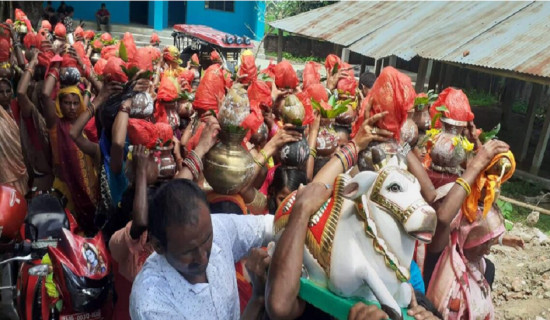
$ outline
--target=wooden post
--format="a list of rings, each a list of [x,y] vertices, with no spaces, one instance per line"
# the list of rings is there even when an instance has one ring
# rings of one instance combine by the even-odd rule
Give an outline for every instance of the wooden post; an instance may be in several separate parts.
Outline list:
[[[424,91],[424,87],[426,76],[428,65],[428,60],[424,58],[421,58],[420,61],[416,79],[415,90],[417,92],[422,92]]]
[[[377,59],[375,62],[375,74],[377,78],[380,75],[383,64],[383,59]]]
[[[397,57],[394,55],[393,55],[389,57],[389,61],[388,65],[391,66],[395,68],[397,63]]]
[[[508,126],[512,111],[512,106],[515,98],[516,88],[516,80],[511,78],[506,78],[504,92],[502,98],[501,104],[503,109],[502,116],[501,124],[503,129],[508,129],[509,125]]]
[[[283,31],[282,29],[278,29],[278,42],[277,57],[277,61],[278,63],[282,61],[283,40]]]
[[[349,63],[350,50],[347,48],[343,48],[342,50],[341,59],[342,61],[347,63],[348,61]]]
[[[537,146],[530,171],[530,173],[537,175],[539,171],[546,149],[549,137],[550,137],[550,105],[547,109],[545,120]]]
[[[428,89],[433,89],[435,90],[437,85],[440,71],[441,67],[441,63],[439,61],[435,61],[431,60],[433,61],[433,65],[432,70],[430,74],[429,81]]]
[[[542,91],[542,84],[533,84],[533,86],[530,97],[528,105],[527,114],[527,126],[526,130],[524,134],[524,138],[519,159],[520,163],[524,161],[527,155],[528,151],[529,143],[531,139],[531,136],[533,128],[534,121],[536,113],[536,108],[539,103]]]
[[[366,60],[364,55],[361,55],[361,63],[360,74],[363,74],[365,72],[366,68]]]

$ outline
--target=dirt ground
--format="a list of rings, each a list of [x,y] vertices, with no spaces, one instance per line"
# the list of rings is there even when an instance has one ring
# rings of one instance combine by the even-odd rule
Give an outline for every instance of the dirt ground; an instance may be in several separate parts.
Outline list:
[[[493,287],[493,299],[496,309],[495,319],[519,319],[550,320],[550,241],[549,237],[535,228],[528,227],[517,223],[509,233],[522,237],[526,247],[522,250],[497,245],[492,248],[492,252],[488,258],[496,264],[496,275]]]

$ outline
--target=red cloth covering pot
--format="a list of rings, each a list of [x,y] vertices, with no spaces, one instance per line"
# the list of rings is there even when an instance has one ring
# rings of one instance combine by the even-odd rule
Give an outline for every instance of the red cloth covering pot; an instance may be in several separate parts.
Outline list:
[[[275,68],[275,64],[272,63],[272,61],[270,61],[269,65],[264,69],[260,71],[260,74],[264,74],[266,76],[270,78],[274,81],[275,79],[275,71],[274,73]],[[266,81],[269,87],[272,87],[272,81]]]
[[[103,75],[105,66],[106,66],[108,60],[101,58],[100,57],[94,66],[94,73],[97,75]]]
[[[34,47],[40,50],[41,48],[41,44],[44,39],[41,34],[32,32],[28,32],[25,36],[23,40],[23,43],[26,48],[29,49],[32,47]]]
[[[295,71],[291,64],[287,60],[283,60],[275,66],[274,70],[275,78],[275,83],[278,88],[283,89],[295,89],[299,82]]]
[[[79,26],[75,29],[74,34],[74,36],[77,38],[84,38],[84,31],[82,27],[80,26]]]
[[[92,47],[96,50],[101,50],[105,47],[104,46],[100,39],[97,39],[92,42]]]
[[[13,25],[13,21],[12,20],[8,18],[9,19],[6,19],[5,23],[11,25]]]
[[[162,145],[163,145],[171,141],[174,135],[173,130],[170,124],[162,122],[156,122],[155,125],[158,131],[158,135]]]
[[[73,44],[73,47],[83,63],[85,64],[87,68],[85,69],[89,70],[93,67],[92,66],[91,62],[86,53],[86,51],[82,42],[78,41]]]
[[[149,149],[153,148],[157,145],[159,138],[159,132],[158,127],[154,124],[146,120],[141,119],[129,118],[128,121],[128,137],[131,145],[142,145]]]
[[[118,55],[118,45],[110,45],[103,47],[101,51],[101,58],[107,59],[107,60],[112,57],[117,57]]]
[[[52,26],[48,20],[42,20],[41,24],[41,28],[44,29],[46,29],[51,32],[52,30]]]
[[[179,58],[179,50],[174,46],[168,46],[163,49],[163,57],[166,62],[178,63],[179,64],[180,63]]]
[[[255,60],[253,54],[250,50],[246,50],[241,56],[241,63],[240,67],[238,71],[239,81],[244,84],[248,84],[252,82],[257,76],[257,68],[255,64]]]
[[[307,94],[308,98],[313,99],[317,102],[321,103],[321,101],[323,101],[327,102],[329,98],[328,95],[326,88],[320,83],[319,83],[309,86],[305,91],[306,95]]]
[[[407,117],[407,112],[413,105],[416,94],[412,85],[410,78],[393,67],[385,67],[380,74],[368,95],[363,101],[356,121],[353,126],[352,137],[358,132],[365,119],[365,110],[368,100],[372,97],[373,101],[369,117],[385,111],[389,112],[384,118],[376,123],[377,127],[393,132],[395,140],[399,140],[401,128]]]
[[[266,82],[259,80],[254,80],[250,85],[247,91],[249,100],[251,105],[253,104],[261,106],[271,107],[273,103],[271,93],[271,87],[268,86]]]
[[[84,39],[88,40],[92,40],[95,36],[95,32],[92,30],[85,30],[83,34]]]
[[[213,63],[221,63],[222,61],[222,60],[219,54],[216,50],[213,50],[210,54],[210,58]]]
[[[51,51],[47,51],[49,52],[39,52],[38,57],[38,64],[47,68],[50,64],[51,59],[52,59],[55,54]]]
[[[320,72],[321,64],[318,63],[313,61],[308,61],[305,66],[303,72],[302,78],[303,80],[302,89],[305,90],[310,86],[314,84],[319,84],[320,82],[321,76]]]
[[[209,67],[205,72],[198,86],[193,103],[193,107],[198,110],[215,110],[217,113],[218,107],[218,101],[224,100],[225,92],[225,85],[224,74],[221,67],[215,64]]]
[[[199,58],[197,54],[196,53],[191,56],[191,61],[190,59],[191,66],[200,66]]]
[[[309,96],[307,92],[303,91],[296,93],[296,97],[299,99],[302,104],[304,108],[305,113],[304,118],[302,122],[302,125],[307,125],[311,124],[314,120],[314,114],[310,96]]]
[[[351,70],[346,71],[346,77],[339,80],[337,84],[337,90],[342,93],[347,93],[351,95],[355,95],[355,93],[357,85],[357,81],[356,81],[353,69],[349,69]],[[347,63],[343,62],[342,62],[342,68],[347,69],[352,67]]]
[[[467,97],[462,90],[456,89],[450,87],[445,89],[439,94],[438,99],[434,102],[430,108],[430,116],[433,118],[437,112],[436,108],[443,105],[449,110],[447,111],[443,112],[443,116],[450,119],[457,121],[462,121],[466,122],[474,120],[474,114],[472,113],[468,98]],[[436,124],[436,128],[440,128],[442,123],[438,120]]]
[[[129,62],[136,53],[137,49],[137,48],[132,34],[128,32],[126,32],[123,37],[121,41],[124,45],[126,49],[128,60]]]
[[[153,33],[150,38],[150,44],[159,44],[160,42],[160,40],[158,34],[154,33]]]
[[[336,69],[335,71],[339,70],[342,66],[342,62],[340,58],[334,54],[329,54],[326,58],[325,63],[325,67],[327,71],[327,76],[334,74],[336,72],[333,72],[336,65]]]
[[[145,47],[140,47],[142,48],[137,48],[135,53],[131,57],[129,54],[129,63],[128,67],[136,66],[139,70],[148,71],[153,71],[153,59],[152,52]]]
[[[77,60],[74,58],[69,54],[64,54],[62,57],[61,67],[64,68],[70,67],[74,67],[79,69],[79,71],[81,71],[79,66]]]
[[[128,82],[128,77],[122,70],[121,66],[126,66],[126,63],[121,59],[117,57],[110,57],[107,62],[103,70],[103,75],[109,79],[113,81],[124,83]]]
[[[100,40],[103,42],[111,42],[113,40],[111,35],[107,32],[105,33],[104,33],[100,36]]]
[[[240,126],[244,129],[248,130],[244,140],[245,144],[255,132],[256,133],[261,125],[264,121],[263,115],[260,108],[259,104],[255,101],[254,103],[250,102],[250,114],[241,122]]]
[[[177,80],[173,77],[167,76],[163,76],[160,82],[157,94],[157,100],[168,102],[176,100],[179,96],[179,91],[180,93],[179,86]]]
[[[18,21],[23,21],[28,19],[26,14],[20,9],[16,8],[15,11],[15,20]]]
[[[5,39],[6,38],[0,38],[0,63],[2,63],[8,61],[9,61],[10,55],[10,50],[11,46],[10,41]]]
[[[61,23],[57,23],[54,30],[54,35],[57,37],[61,38],[65,38],[66,36],[66,30],[65,26]]]

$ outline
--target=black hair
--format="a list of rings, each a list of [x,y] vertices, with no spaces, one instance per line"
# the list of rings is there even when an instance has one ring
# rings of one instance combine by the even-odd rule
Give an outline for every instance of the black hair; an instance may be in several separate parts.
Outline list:
[[[101,3],[101,7],[106,7],[106,4],[105,3]]]
[[[277,209],[276,195],[282,190],[286,187],[290,192],[297,190],[301,184],[306,185],[307,183],[307,178],[306,173],[302,170],[295,168],[291,168],[280,166],[274,172],[273,180],[268,189],[268,206],[270,214],[274,214]]]
[[[371,89],[376,79],[376,75],[374,73],[370,72],[364,72],[364,73],[360,75],[359,83]]]
[[[41,65],[37,65],[35,68],[34,77],[32,78],[36,81],[44,80],[46,73],[46,66]]]
[[[68,6],[66,9],[66,13],[69,14],[73,12],[74,12],[74,8],[72,6]]]
[[[47,5],[52,5],[52,1],[47,1]]]
[[[208,205],[205,193],[192,181],[185,179],[174,179],[163,184],[155,193],[151,201],[149,201],[148,218],[148,232],[158,240],[161,246],[165,248],[167,245],[166,227],[170,225],[192,225],[198,223],[199,214],[198,210],[200,203],[208,207]]]
[[[349,136],[351,133],[351,126],[345,125],[341,125],[335,124],[333,127],[336,132],[341,132],[345,133]]]
[[[317,175],[317,174],[322,168],[325,165],[329,162],[330,158],[331,157],[316,157],[314,161],[314,169],[313,176]]]

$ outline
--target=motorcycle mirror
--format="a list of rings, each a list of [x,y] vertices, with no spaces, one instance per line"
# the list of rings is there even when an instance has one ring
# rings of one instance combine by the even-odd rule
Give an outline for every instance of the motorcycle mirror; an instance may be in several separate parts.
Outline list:
[[[49,265],[45,264],[42,264],[32,267],[28,270],[28,274],[32,276],[45,277],[48,275],[49,271]]]
[[[15,257],[11,258],[1,261],[0,260],[0,265],[5,264],[12,261],[28,261],[32,260],[32,256],[29,254],[30,255],[19,257]]]

